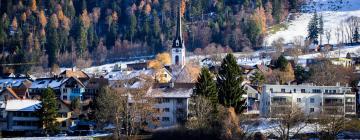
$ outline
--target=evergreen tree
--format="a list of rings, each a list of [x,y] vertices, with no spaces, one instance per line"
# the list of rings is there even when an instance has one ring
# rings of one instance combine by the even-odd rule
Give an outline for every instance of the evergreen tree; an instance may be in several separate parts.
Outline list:
[[[40,126],[42,127],[45,134],[45,135],[49,135],[54,134],[58,131],[58,123],[56,122],[57,112],[57,103],[55,94],[53,90],[49,88],[48,88],[44,90],[41,96],[41,100],[40,108],[37,108],[36,113],[40,120]]]
[[[130,28],[129,32],[131,43],[132,43],[134,35],[135,35],[136,31],[137,22],[136,15],[134,14],[132,14],[130,18]]]
[[[57,17],[54,13],[51,17],[49,24],[51,24],[50,25],[47,31],[48,31],[47,40],[48,41],[47,44],[46,49],[48,56],[48,66],[50,67],[57,63],[57,59],[56,57],[59,47],[59,33],[57,29],[59,25]]]
[[[209,68],[202,68],[199,76],[195,85],[194,94],[195,95],[203,96],[207,98],[211,101],[213,105],[216,105],[218,102],[217,90],[216,83],[214,80],[212,75],[208,69]]]
[[[282,71],[284,71],[286,67],[288,64],[288,60],[282,55],[280,55],[276,61],[276,65],[275,63],[276,68],[278,68]]]
[[[258,90],[262,89],[260,88],[265,81],[265,77],[261,72],[257,71],[254,73],[255,74],[251,76],[251,83],[256,86],[258,86]]]
[[[315,12],[313,16],[308,25],[308,40],[309,38],[312,42],[313,40],[313,43],[318,44],[319,26],[318,28],[318,16],[316,12]]]
[[[323,15],[321,14],[318,23],[319,21],[319,26],[318,30],[320,38],[320,45],[322,45],[322,36],[324,33],[324,26]]]
[[[356,27],[353,35],[353,39],[354,43],[359,43],[360,41],[359,27]]]
[[[294,70],[295,78],[298,84],[300,84],[306,81],[310,78],[311,75],[309,71],[306,71],[303,67],[298,65],[298,66],[295,67],[295,72]]]
[[[241,113],[244,108],[244,101],[242,97],[242,95],[246,93],[245,92],[241,84],[243,80],[242,74],[243,72],[237,64],[237,62],[233,54],[228,54],[223,60],[223,61],[219,70],[219,73],[217,78],[218,92],[219,90],[218,95],[219,103],[225,106],[226,107],[234,107],[237,113]]]

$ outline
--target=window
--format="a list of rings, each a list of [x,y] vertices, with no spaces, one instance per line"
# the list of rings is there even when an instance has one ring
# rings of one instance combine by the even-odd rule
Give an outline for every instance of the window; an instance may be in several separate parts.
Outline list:
[[[293,92],[296,93],[296,89],[293,89]]]
[[[163,112],[170,112],[170,109],[169,108],[165,108],[164,107]]]
[[[177,99],[177,103],[179,104],[183,103],[183,99]]]
[[[328,90],[325,90],[325,93],[328,93]]]
[[[163,101],[165,103],[169,103],[170,101],[170,99],[166,98],[164,98]]]
[[[305,93],[305,89],[301,89],[301,93]]]
[[[313,89],[312,92],[315,93],[321,93],[321,90],[319,89]]]
[[[66,121],[64,121],[61,123],[61,127],[66,127]]]
[[[162,121],[170,121],[170,118],[168,117],[162,117]]]
[[[270,88],[270,92],[273,92],[273,90],[274,89]]]
[[[310,113],[314,112],[314,108],[310,108]]]
[[[301,103],[301,98],[297,98],[297,102],[300,103]]]
[[[281,89],[281,92],[285,92],[285,89]]]
[[[315,99],[314,98],[310,98],[310,103],[314,103],[315,101]]]

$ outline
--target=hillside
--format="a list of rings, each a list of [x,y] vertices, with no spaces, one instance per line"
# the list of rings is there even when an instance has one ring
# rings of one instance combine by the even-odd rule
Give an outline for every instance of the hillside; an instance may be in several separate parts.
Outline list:
[[[302,12],[298,14],[294,14],[295,18],[294,20],[289,20],[284,24],[288,24],[287,29],[283,29],[273,34],[268,35],[265,39],[264,44],[269,45],[274,41],[280,38],[284,38],[284,43],[292,43],[295,38],[301,37],[304,41],[307,34],[308,36],[307,27],[309,22],[312,17],[314,11],[318,11],[318,15],[323,15],[324,23],[324,28],[325,32],[329,31],[331,36],[329,42],[331,44],[336,44],[341,43],[342,37],[338,40],[337,34],[341,34],[342,31],[346,32],[346,25],[345,20],[353,16],[360,16],[360,0],[308,0],[306,4],[302,9]],[[324,42],[327,43],[326,37],[324,37]],[[343,41],[347,44],[348,42]]]

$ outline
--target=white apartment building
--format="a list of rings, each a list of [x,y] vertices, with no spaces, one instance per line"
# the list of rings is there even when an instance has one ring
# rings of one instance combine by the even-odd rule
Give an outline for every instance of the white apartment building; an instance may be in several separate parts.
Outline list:
[[[157,99],[158,101],[154,106],[159,112],[157,118],[159,122],[159,125],[155,126],[149,126],[153,128],[160,127],[169,127],[174,126],[179,124],[183,124],[186,120],[188,115],[189,106],[189,102],[191,95],[193,91],[193,84],[178,83],[174,83],[173,87],[155,87],[150,90],[151,96],[152,97]]]
[[[265,117],[271,117],[271,114],[277,114],[285,111],[289,111],[293,106],[297,106],[301,108],[303,112],[307,114],[324,113],[339,115],[345,115],[347,116],[356,114],[356,93],[351,91],[351,87],[345,86],[340,86],[340,83],[335,86],[326,86],[304,85],[263,85],[263,91],[260,97],[260,116]]]

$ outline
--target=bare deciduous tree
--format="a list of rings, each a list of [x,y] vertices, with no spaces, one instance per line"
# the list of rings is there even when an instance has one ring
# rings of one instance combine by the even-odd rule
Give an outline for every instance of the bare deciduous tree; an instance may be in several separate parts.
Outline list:
[[[270,114],[274,117],[275,117],[278,123],[278,126],[273,128],[275,131],[280,138],[280,139],[285,140],[287,140],[291,138],[289,137],[296,135],[308,125],[308,121],[309,117],[306,115],[304,113],[298,106],[292,106],[294,107],[290,107],[289,110],[282,110],[284,109],[280,108],[282,113],[278,113],[278,111],[273,111],[277,113]]]

